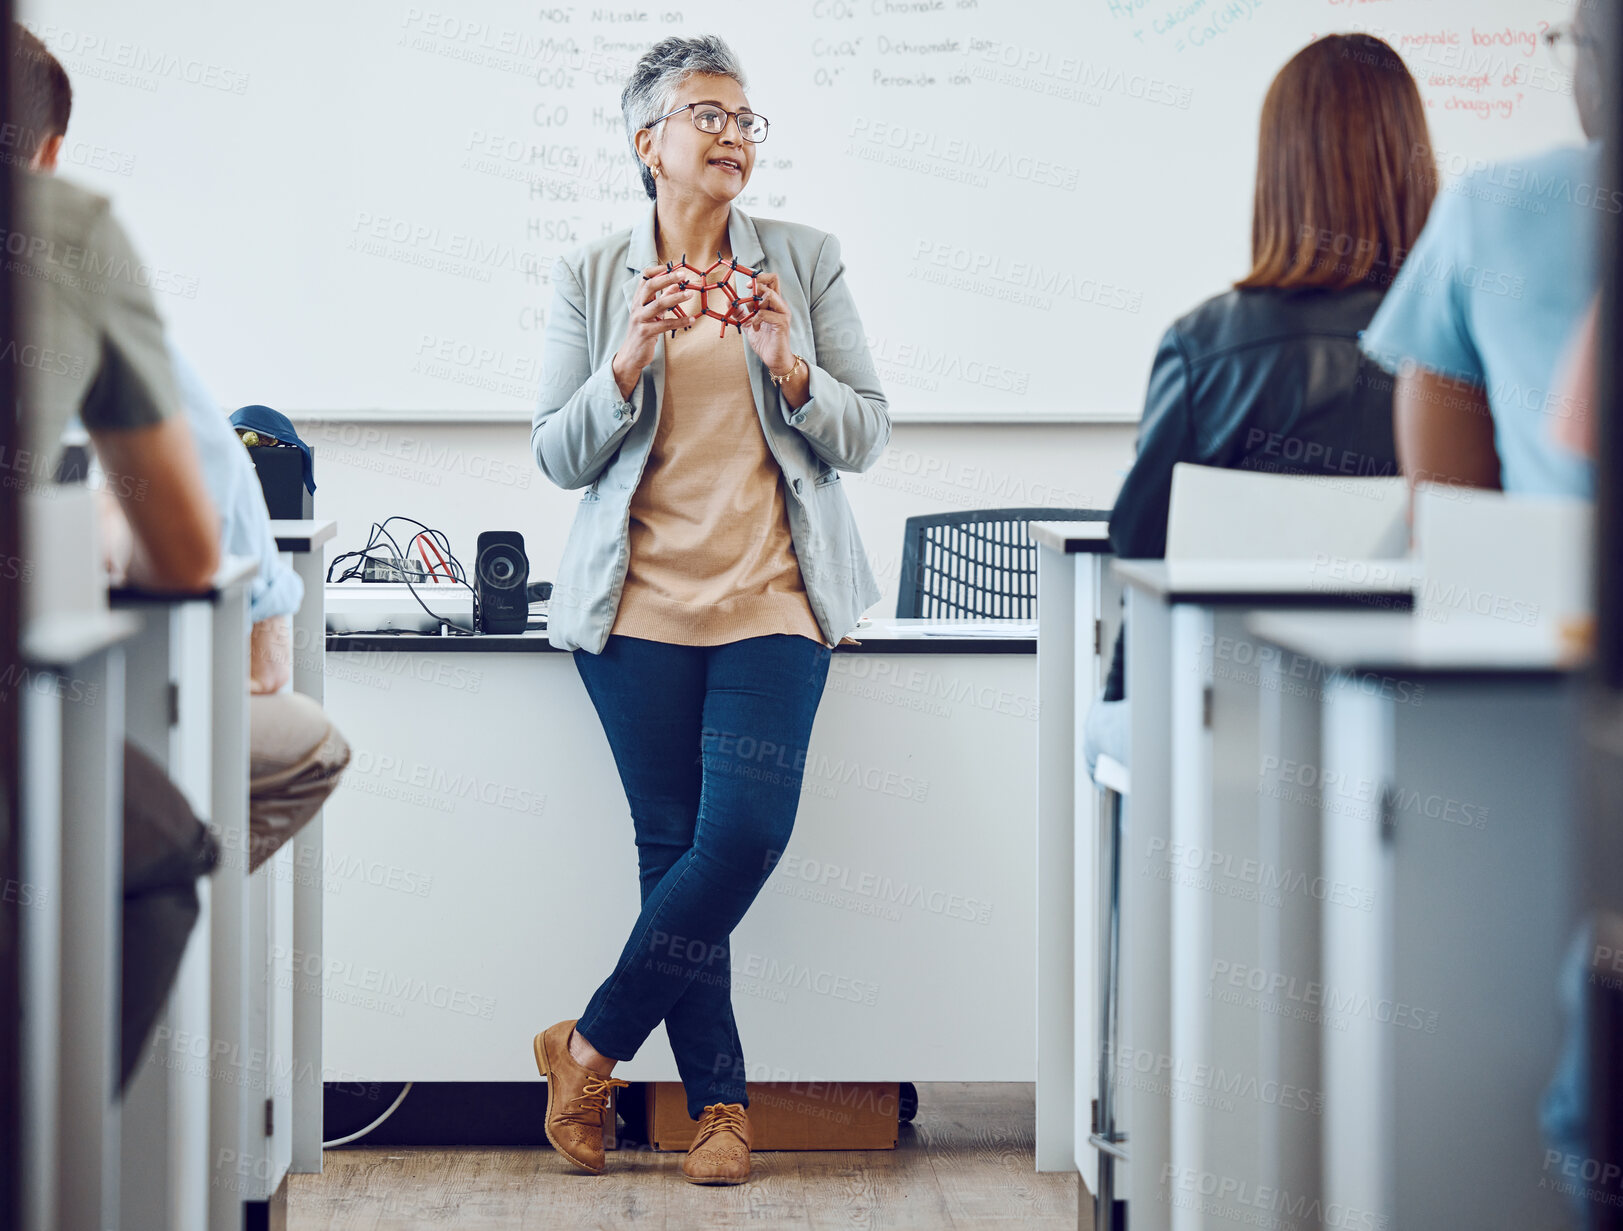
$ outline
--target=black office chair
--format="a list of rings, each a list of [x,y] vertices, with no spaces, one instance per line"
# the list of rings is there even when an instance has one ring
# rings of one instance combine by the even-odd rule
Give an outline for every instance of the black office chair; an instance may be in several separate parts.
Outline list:
[[[1108,521],[1111,510],[1032,507],[977,510],[915,516],[907,518],[896,617],[902,618],[974,619],[1036,619],[1036,545],[1030,540],[1027,524],[1031,521]]]

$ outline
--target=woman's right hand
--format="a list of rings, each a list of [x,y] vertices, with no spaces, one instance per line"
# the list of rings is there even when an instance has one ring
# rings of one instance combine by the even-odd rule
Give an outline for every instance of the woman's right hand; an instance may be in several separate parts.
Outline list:
[[[680,267],[669,271],[661,264],[644,269],[642,284],[631,310],[627,336],[611,362],[622,398],[629,398],[643,370],[653,359],[659,337],[671,329],[676,318],[666,317],[666,313],[693,293],[684,284],[694,280],[690,272]]]

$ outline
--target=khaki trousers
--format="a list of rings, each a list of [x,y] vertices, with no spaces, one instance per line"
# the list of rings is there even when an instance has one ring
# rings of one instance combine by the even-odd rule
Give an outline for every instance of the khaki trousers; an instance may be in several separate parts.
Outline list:
[[[316,702],[296,692],[250,696],[250,872],[258,868],[309,821],[332,792],[351,757],[350,747]]]

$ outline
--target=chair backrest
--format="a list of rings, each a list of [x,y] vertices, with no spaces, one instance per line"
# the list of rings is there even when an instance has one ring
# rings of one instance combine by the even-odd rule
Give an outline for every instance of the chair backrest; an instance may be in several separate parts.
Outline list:
[[[1166,559],[1312,559],[1324,554],[1353,559],[1397,558],[1408,554],[1407,489],[1404,478],[1288,475],[1181,464],[1174,466],[1166,548]]]
[[[1035,620],[1036,616],[1036,548],[1028,533],[1029,521],[1108,521],[1111,510],[1028,507],[979,510],[915,516],[907,518],[896,617],[955,619],[982,618]]]
[[[1556,638],[1588,617],[1592,607],[1593,505],[1577,498],[1512,496],[1497,492],[1420,483],[1415,493],[1415,544],[1424,572],[1417,609],[1426,627],[1438,625],[1453,629],[1497,630]]]

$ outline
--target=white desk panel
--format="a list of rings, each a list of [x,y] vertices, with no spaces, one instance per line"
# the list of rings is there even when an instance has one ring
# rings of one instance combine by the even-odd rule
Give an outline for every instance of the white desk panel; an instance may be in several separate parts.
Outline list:
[[[1317,613],[1252,617],[1251,632],[1326,668],[1322,707],[1322,872],[1328,884],[1356,886],[1373,897],[1370,911],[1321,903],[1322,960],[1288,969],[1325,990],[1318,1051],[1325,1108],[1321,1145],[1324,1199],[1394,1226],[1555,1226],[1564,1221],[1564,1200],[1549,1179],[1549,1143],[1539,1132],[1538,1108],[1560,1054],[1565,1026],[1557,999],[1558,978],[1577,924],[1574,754],[1580,694],[1575,648],[1511,625],[1457,638],[1417,617]]]
[[[1037,753],[1037,1010],[1036,1160],[1038,1171],[1071,1170],[1093,1174],[1093,1149],[1087,1145],[1097,1092],[1096,984],[1095,859],[1099,812],[1098,794],[1087,777],[1081,746],[1087,713],[1103,689],[1106,648],[1114,642],[1116,589],[1107,585],[1105,563],[1109,558],[1108,522],[1030,522],[1030,535],[1038,543],[1039,685],[1043,714]]]
[[[353,746],[353,761],[326,811],[325,954],[294,953],[297,971],[325,970],[324,1067],[327,1080],[513,1081],[535,1079],[530,1037],[551,1022],[579,1014],[617,956],[639,908],[632,824],[609,747],[570,656],[541,647],[503,652],[368,640],[369,649],[329,651],[326,707]],[[956,652],[837,652],[814,729],[799,817],[787,852],[733,938],[734,1002],[752,1080],[1034,1080],[1036,665],[1034,653]],[[656,1030],[637,1057],[615,1071],[630,1080],[677,1079],[663,1030]]]

